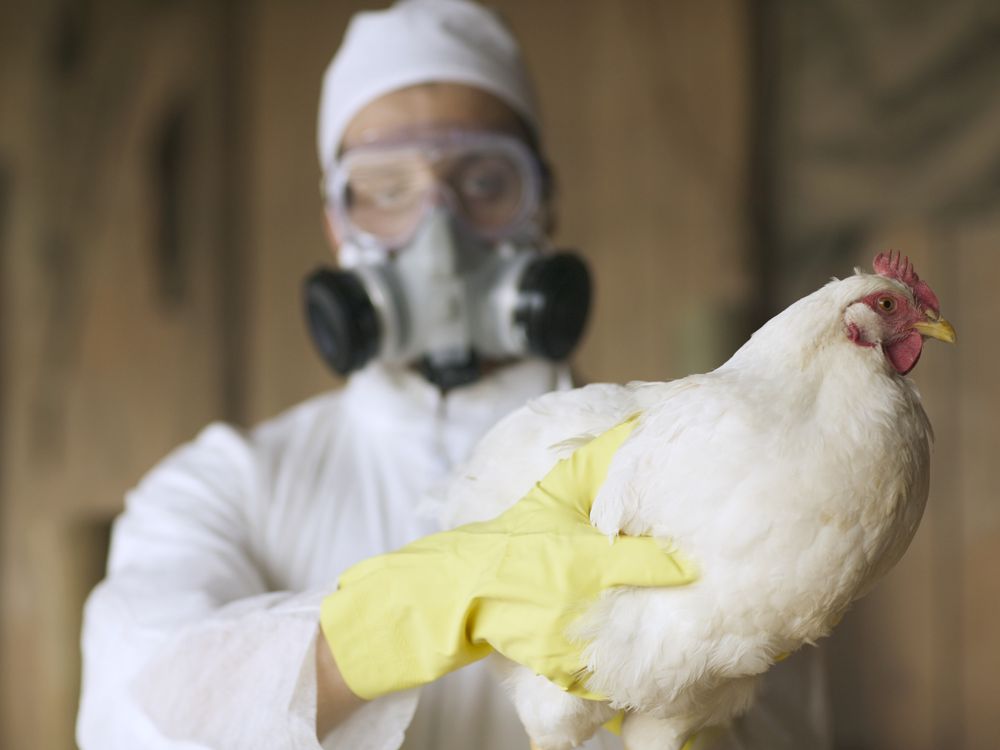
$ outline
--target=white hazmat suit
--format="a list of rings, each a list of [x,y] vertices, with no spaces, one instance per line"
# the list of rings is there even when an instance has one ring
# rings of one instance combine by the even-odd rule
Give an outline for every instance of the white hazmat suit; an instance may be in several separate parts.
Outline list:
[[[345,389],[309,401],[246,434],[219,423],[206,428],[195,440],[172,453],[129,494],[125,513],[116,521],[107,578],[88,599],[83,637],[84,677],[77,738],[83,750],[158,750],[162,748],[316,748],[313,645],[317,631],[320,599],[335,588],[337,576],[355,562],[399,547],[438,529],[417,510],[423,493],[445,477],[451,466],[465,459],[477,439],[500,418],[533,396],[570,383],[563,369],[531,360],[508,368],[445,396],[414,373],[373,366],[352,376]],[[407,748],[527,748],[527,740],[511,707],[481,663],[430,685],[413,720],[416,691],[379,699],[361,709],[324,744],[328,747],[395,749],[409,726]]]

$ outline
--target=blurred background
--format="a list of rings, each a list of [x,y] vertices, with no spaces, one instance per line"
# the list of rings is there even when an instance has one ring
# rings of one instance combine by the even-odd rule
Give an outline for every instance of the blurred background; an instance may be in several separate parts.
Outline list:
[[[1000,402],[996,327],[1000,314],[1000,3],[963,0],[758,0],[495,0],[522,38],[540,90],[550,155],[559,175],[559,244],[581,249],[596,271],[598,294],[592,326],[575,363],[584,380],[668,379],[717,366],[766,318],[798,297],[892,246],[909,254],[959,332],[959,346],[930,345],[915,373],[937,433],[931,497],[925,521],[904,561],[826,642],[838,750],[992,749],[1000,746],[1000,508],[997,478]],[[71,748],[80,669],[77,644],[81,602],[102,573],[110,525],[127,489],[163,455],[213,418],[252,424],[336,383],[313,354],[302,320],[298,287],[307,271],[329,259],[321,230],[314,125],[320,78],[352,12],[371,4],[343,0],[41,0],[0,6],[0,748]]]

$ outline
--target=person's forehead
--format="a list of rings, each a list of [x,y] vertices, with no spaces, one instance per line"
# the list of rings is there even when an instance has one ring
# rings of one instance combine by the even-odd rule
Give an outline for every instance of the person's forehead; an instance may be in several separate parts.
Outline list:
[[[355,146],[387,138],[393,138],[410,131],[444,126],[464,129],[502,132],[526,138],[528,134],[521,120],[512,109],[497,97],[483,90],[461,84],[445,83],[433,83],[412,86],[389,93],[371,102],[358,112],[346,128],[340,150],[347,150]]]

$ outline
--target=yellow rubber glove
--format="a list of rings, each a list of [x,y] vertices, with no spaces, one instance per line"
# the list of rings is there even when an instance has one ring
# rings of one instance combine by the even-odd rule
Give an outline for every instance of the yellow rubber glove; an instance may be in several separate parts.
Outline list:
[[[338,591],[323,600],[321,627],[346,684],[357,695],[366,699],[428,683],[495,650],[579,696],[598,699],[584,688],[583,644],[569,641],[566,627],[606,588],[618,586],[675,586],[691,583],[697,576],[692,564],[661,549],[651,537],[618,537],[613,542],[591,525],[589,515],[593,499],[606,476],[611,457],[635,426],[635,417],[606,432],[558,463],[525,497],[494,520],[471,524],[421,539],[393,553],[371,558],[352,567],[340,577]]]

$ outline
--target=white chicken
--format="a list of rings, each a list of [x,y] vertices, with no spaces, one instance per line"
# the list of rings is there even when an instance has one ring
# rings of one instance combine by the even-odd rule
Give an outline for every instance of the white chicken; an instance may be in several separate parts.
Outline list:
[[[445,491],[443,513],[448,526],[489,518],[507,509],[571,450],[636,414],[639,424],[616,452],[592,508],[591,522],[608,536],[648,534],[663,539],[697,565],[700,579],[688,586],[668,589],[618,589],[607,593],[580,617],[575,634],[587,643],[588,689],[608,697],[607,704],[574,697],[523,667],[512,667],[506,684],[533,743],[543,750],[561,750],[578,745],[621,708],[627,712],[621,732],[629,750],[678,749],[700,728],[726,722],[751,706],[756,681],[780,656],[827,635],[852,601],[865,592],[900,559],[918,526],[928,493],[930,424],[907,374],[917,362],[925,336],[954,342],[954,329],[939,316],[939,301],[906,259],[892,253],[875,258],[874,271],[832,281],[772,318],[719,369],[668,383],[597,384],[541,397],[504,419],[485,437]]]

